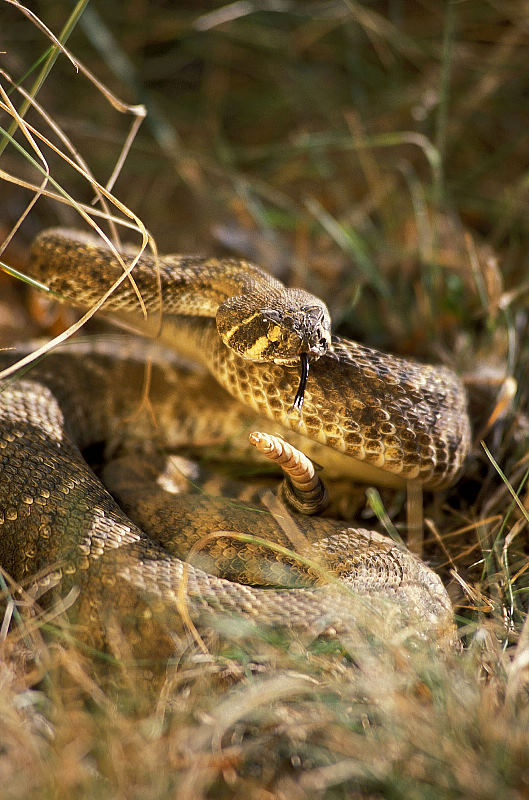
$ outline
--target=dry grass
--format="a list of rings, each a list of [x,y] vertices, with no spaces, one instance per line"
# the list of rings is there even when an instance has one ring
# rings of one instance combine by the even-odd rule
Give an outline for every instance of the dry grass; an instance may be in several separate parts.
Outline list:
[[[467,377],[476,441],[464,478],[451,491],[425,499],[426,557],[444,578],[455,604],[463,649],[443,659],[434,651],[379,643],[306,641],[263,630],[221,630],[208,639],[209,657],[186,639],[180,641],[159,696],[146,696],[137,667],[107,658],[104,681],[98,668],[104,656],[75,648],[56,608],[42,625],[16,618],[2,629],[0,764],[3,797],[249,798],[520,798],[529,796],[527,570],[527,383],[528,195],[527,2],[440,4],[368,4],[336,2],[197,4],[129,3],[72,8],[66,1],[42,5],[41,22],[57,35],[63,28],[79,74],[67,57],[45,52],[51,38],[17,3],[3,0],[0,84],[1,233],[12,240],[1,260],[23,270],[29,239],[46,224],[81,224],[78,216],[134,228],[145,246],[147,229],[164,249],[237,253],[255,259],[288,282],[307,286],[328,300],[339,332],[393,351],[449,363]],[[27,288],[0,275],[0,333],[3,346],[43,329],[58,336],[71,320],[36,309]],[[383,495],[394,524],[402,530],[405,498]],[[142,103],[149,113],[138,131]]]

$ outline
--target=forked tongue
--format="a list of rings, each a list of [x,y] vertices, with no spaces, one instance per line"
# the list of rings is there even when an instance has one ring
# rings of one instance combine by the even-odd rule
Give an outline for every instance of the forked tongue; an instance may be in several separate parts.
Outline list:
[[[304,397],[309,371],[309,357],[307,353],[301,353],[300,357],[301,363],[301,371],[300,380],[293,404],[289,411],[297,410],[300,417],[304,401]]]

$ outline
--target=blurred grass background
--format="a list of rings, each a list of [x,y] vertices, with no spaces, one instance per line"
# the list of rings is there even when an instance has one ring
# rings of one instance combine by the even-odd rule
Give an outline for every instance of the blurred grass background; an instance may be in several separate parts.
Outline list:
[[[456,606],[465,651],[442,661],[435,652],[411,652],[394,646],[363,651],[351,643],[305,643],[263,633],[232,633],[208,660],[189,647],[180,654],[157,706],[147,704],[130,675],[128,691],[118,695],[92,681],[90,661],[59,641],[46,645],[36,633],[27,653],[4,636],[0,772],[4,797],[134,797],[379,798],[526,797],[529,792],[528,708],[526,691],[527,527],[524,515],[527,454],[527,336],[529,145],[529,2],[357,2],[353,0],[241,0],[232,3],[62,2],[33,3],[32,10],[57,36],[70,21],[69,51],[123,101],[148,109],[113,192],[141,217],[162,251],[194,251],[250,257],[290,284],[307,286],[328,301],[338,332],[391,351],[444,362],[458,369],[468,381],[477,441],[464,478],[452,491],[426,498],[426,558],[441,572]],[[62,55],[57,57],[36,98],[69,136],[101,184],[109,179],[132,121]],[[23,102],[5,76],[30,90],[46,56],[50,40],[14,2],[0,2],[0,82],[18,109]],[[1,151],[0,233],[7,237],[32,195],[5,176],[38,184],[42,177],[11,142]],[[29,301],[29,289],[0,274],[0,331],[4,345],[47,327]],[[48,224],[80,225],[73,208],[40,198],[1,258],[22,270],[31,238]],[[48,148],[45,153],[53,178],[78,200],[90,204],[94,190]],[[519,508],[478,442],[485,432],[489,449],[521,497]],[[26,119],[48,134],[47,124],[30,108]],[[487,427],[487,420],[505,396],[504,412]],[[0,124],[7,131],[11,120],[4,110]],[[519,390],[511,404],[512,378]]]

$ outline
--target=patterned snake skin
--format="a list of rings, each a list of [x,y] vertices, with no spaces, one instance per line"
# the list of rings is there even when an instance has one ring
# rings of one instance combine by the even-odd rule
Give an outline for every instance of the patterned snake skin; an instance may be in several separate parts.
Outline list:
[[[448,369],[416,364],[337,337],[330,339],[325,306],[307,293],[289,289],[285,300],[281,284],[246,262],[174,256],[153,259],[144,254],[132,273],[144,303],[153,317],[163,303],[162,342],[203,363],[224,389],[203,371],[189,368],[168,352],[155,356],[146,344],[151,364],[149,397],[158,440],[138,481],[129,460],[112,487],[121,508],[86,463],[81,452],[100,442],[130,442],[145,452],[148,433],[137,419],[145,354],[139,345],[104,346],[96,342],[67,347],[47,357],[27,373],[3,380],[0,410],[0,558],[3,569],[37,596],[56,586],[63,597],[72,588],[77,597],[70,612],[83,636],[96,643],[106,642],[108,630],[116,621],[142,653],[171,640],[171,632],[187,619],[212,621],[226,613],[318,634],[327,631],[351,632],[377,616],[390,631],[404,624],[442,638],[452,629],[451,605],[440,580],[423,562],[384,536],[332,520],[290,515],[285,525],[276,516],[206,497],[203,492],[168,497],[157,480],[165,452],[185,441],[191,427],[199,440],[251,429],[257,417],[268,417],[267,429],[291,428],[295,440],[329,468],[376,484],[400,486],[412,479],[429,488],[447,486],[457,478],[468,448],[469,432],[465,393],[458,378]],[[33,246],[31,273],[67,301],[86,306],[98,297],[118,278],[123,268],[109,250],[90,237],[59,229],[42,234]],[[190,549],[203,535],[220,530],[252,535],[291,549],[287,526],[292,523],[308,546],[301,559],[234,538],[214,539],[191,566],[183,563]],[[135,290],[126,280],[112,296],[103,309],[124,321],[139,320]],[[299,378],[299,352],[309,352],[311,364],[302,416],[290,412]],[[291,319],[286,336],[303,342],[296,354],[278,349],[277,304]],[[1,367],[14,362],[23,351],[2,356]],[[277,362],[248,359],[261,357],[271,346]],[[250,307],[238,299],[257,290]],[[240,316],[229,326],[230,304]],[[132,255],[123,250],[125,265]]]

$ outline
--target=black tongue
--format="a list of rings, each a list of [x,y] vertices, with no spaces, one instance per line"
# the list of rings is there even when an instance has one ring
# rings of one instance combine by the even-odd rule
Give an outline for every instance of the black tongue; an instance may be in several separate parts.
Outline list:
[[[300,357],[301,363],[301,370],[300,381],[291,410],[297,410],[300,416],[304,400],[304,396],[309,372],[309,358],[307,353],[302,353]]]

